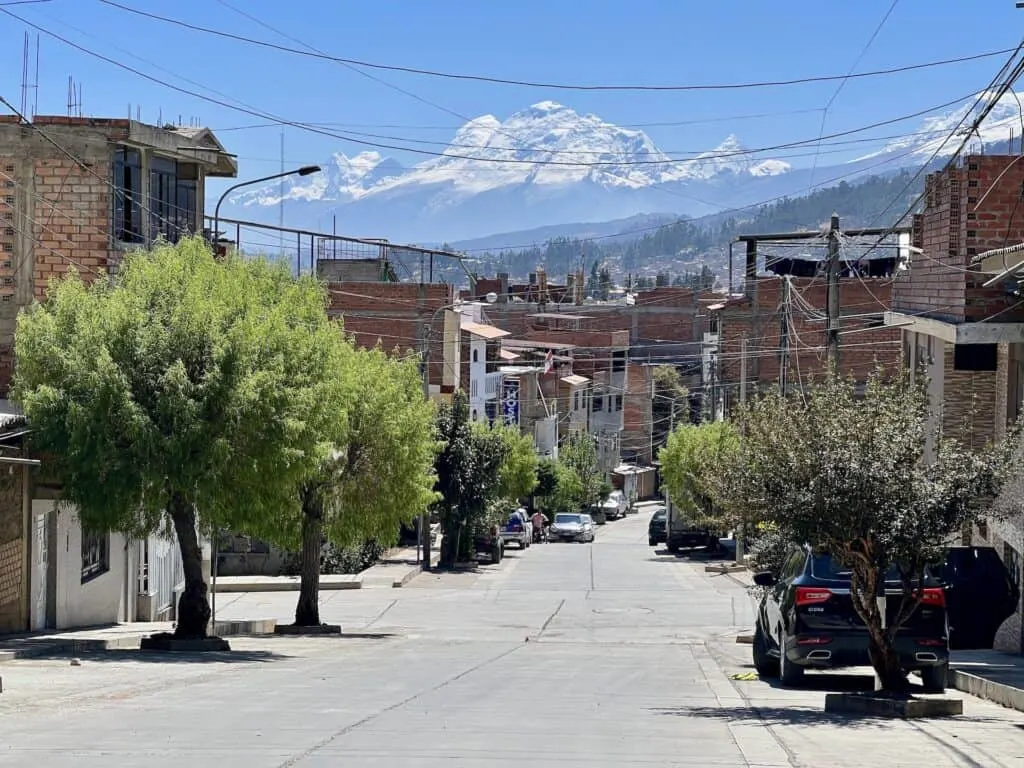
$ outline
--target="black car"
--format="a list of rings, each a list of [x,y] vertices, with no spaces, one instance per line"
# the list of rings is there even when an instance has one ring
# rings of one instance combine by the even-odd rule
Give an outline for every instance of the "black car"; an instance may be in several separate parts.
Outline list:
[[[753,662],[762,677],[778,677],[784,686],[798,685],[806,669],[826,669],[869,665],[867,630],[852,604],[850,593],[850,573],[828,554],[818,553],[809,547],[795,548],[784,562],[779,574],[757,573],[754,582],[768,590],[758,610],[753,641]],[[924,688],[936,692],[945,691],[949,660],[947,619],[944,590],[930,575],[926,575],[919,605],[897,633],[896,648],[905,671],[919,670]],[[893,622],[900,607],[902,592],[895,567],[886,577],[886,617]]]
[[[655,546],[660,543],[666,543],[667,539],[667,513],[665,509],[659,509],[653,513],[649,523],[648,530],[649,546]]]

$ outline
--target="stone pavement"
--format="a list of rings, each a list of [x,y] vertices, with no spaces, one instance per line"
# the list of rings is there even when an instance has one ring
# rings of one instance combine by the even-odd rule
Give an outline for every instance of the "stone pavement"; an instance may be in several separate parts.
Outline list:
[[[497,566],[483,566],[473,573],[419,575],[403,589],[336,591],[322,595],[323,620],[344,625],[348,636],[238,638],[231,653],[173,657],[125,651],[81,655],[81,666],[71,666],[66,657],[15,661],[3,666],[4,693],[0,695],[0,766],[71,767],[313,768],[339,765],[480,768],[523,764],[539,768],[655,766],[859,768],[863,766],[1024,766],[1024,715],[966,695],[964,716],[944,721],[894,722],[824,716],[823,692],[863,684],[851,675],[812,675],[802,690],[781,689],[765,681],[741,679],[750,671],[749,647],[734,644],[736,632],[751,627],[754,606],[735,579],[704,573],[704,563],[660,555],[646,545],[646,515],[604,525],[595,544],[546,544],[515,553]],[[224,595],[217,616],[273,616],[294,610],[293,592]]]

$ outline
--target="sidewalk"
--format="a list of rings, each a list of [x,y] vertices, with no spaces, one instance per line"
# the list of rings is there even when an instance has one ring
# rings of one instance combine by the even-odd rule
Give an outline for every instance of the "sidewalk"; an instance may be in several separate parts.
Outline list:
[[[361,573],[361,587],[365,589],[401,587],[421,572],[422,568],[417,562],[417,547],[408,547],[391,552],[388,556]],[[436,546],[431,550],[431,562],[435,561]]]
[[[216,578],[216,594],[248,592],[299,591],[301,579],[297,576],[230,576]],[[329,574],[321,574],[319,588],[322,591],[349,589],[359,589],[362,585],[362,574],[333,575]]]

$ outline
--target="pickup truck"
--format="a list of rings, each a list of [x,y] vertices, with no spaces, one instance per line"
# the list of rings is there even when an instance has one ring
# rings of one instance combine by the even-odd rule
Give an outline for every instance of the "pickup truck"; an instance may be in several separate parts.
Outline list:
[[[525,549],[529,547],[532,542],[532,524],[528,521],[524,523],[511,525],[507,523],[499,529],[499,535],[504,545],[507,546],[511,543],[516,543],[519,549]]]

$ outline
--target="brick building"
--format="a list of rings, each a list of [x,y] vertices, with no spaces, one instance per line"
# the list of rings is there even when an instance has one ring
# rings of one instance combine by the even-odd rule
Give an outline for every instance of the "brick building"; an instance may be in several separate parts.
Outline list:
[[[825,341],[827,302],[827,284],[824,277],[771,276],[757,278],[748,295],[736,296],[709,306],[708,360],[713,361],[717,345],[717,368],[706,372],[705,385],[715,390],[719,402],[727,409],[738,397],[744,364],[743,343],[746,339],[746,379],[749,392],[779,385],[784,371],[788,392],[827,371]],[[891,305],[893,280],[864,277],[841,277],[839,282],[840,332],[848,334],[841,342],[840,370],[862,381],[879,365],[892,369],[899,366],[901,358],[900,330],[881,327],[864,333],[854,332],[881,325],[884,313]]]
[[[915,218],[914,244],[921,252],[913,257],[911,269],[895,283],[892,310],[885,322],[901,328],[905,358],[910,366],[927,376],[935,422],[944,432],[979,444],[1005,433],[1007,425],[1020,416],[1024,389],[1024,306],[1019,295],[1019,260],[1014,251],[1024,240],[1024,163],[1019,155],[970,155],[948,171],[932,174],[926,179],[924,211]],[[965,543],[994,546],[1019,584],[1021,577],[1021,554],[1024,550],[1024,525],[1020,513],[1021,478],[1016,478],[998,504],[1012,513],[964,533]],[[1003,625],[997,638],[998,648],[1021,650],[1021,610]]]
[[[203,205],[206,177],[235,177],[238,165],[209,130],[200,128],[161,128],[129,120],[38,116],[28,125],[11,116],[0,116],[0,183],[4,188],[0,217],[0,392],[7,392],[13,367],[11,353],[14,325],[18,310],[43,297],[50,281],[75,267],[87,280],[115,272],[124,251],[148,245],[160,236],[172,242],[186,234],[203,232]]]

